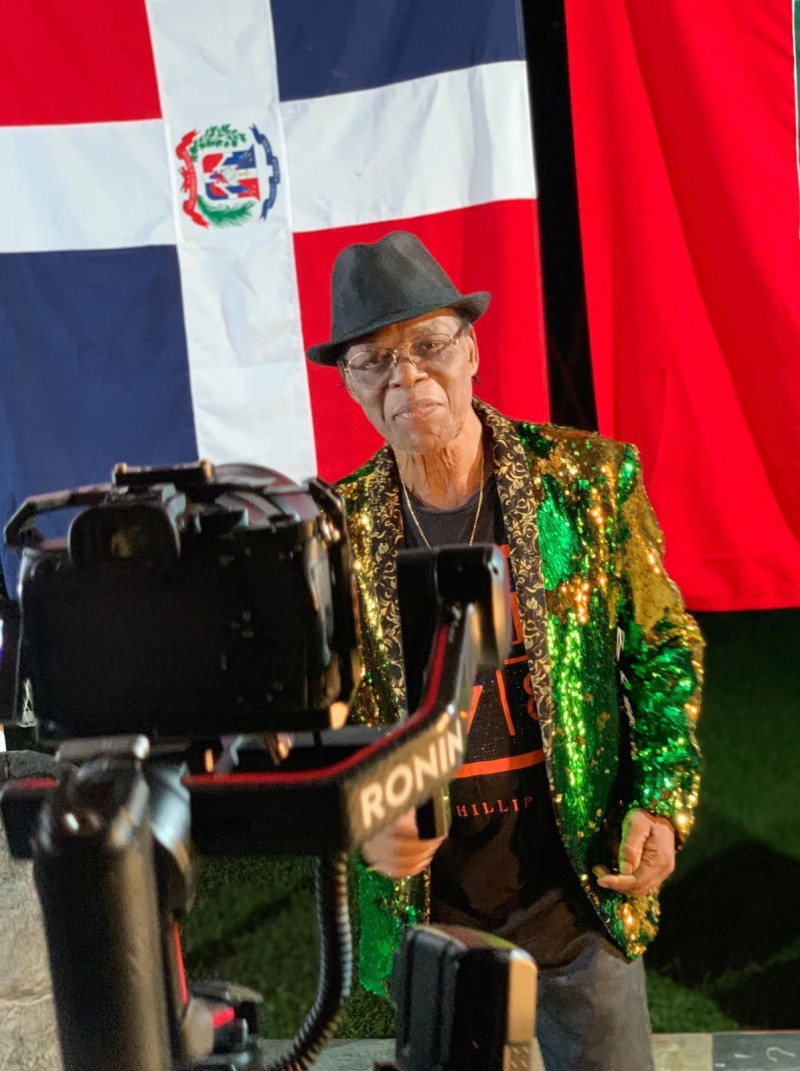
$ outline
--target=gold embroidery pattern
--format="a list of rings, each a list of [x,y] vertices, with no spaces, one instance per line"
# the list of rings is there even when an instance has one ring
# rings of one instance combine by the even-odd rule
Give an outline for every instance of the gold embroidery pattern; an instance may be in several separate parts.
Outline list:
[[[491,435],[498,493],[508,533],[524,637],[530,665],[531,681],[546,752],[550,751],[553,719],[552,696],[549,656],[547,647],[546,606],[542,575],[534,490],[530,463],[521,444],[513,422],[482,402],[476,402],[475,408]]]

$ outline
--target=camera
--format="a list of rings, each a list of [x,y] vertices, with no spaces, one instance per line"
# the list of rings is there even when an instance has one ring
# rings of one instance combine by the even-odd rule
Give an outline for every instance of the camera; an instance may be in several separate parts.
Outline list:
[[[0,658],[0,720],[25,720],[31,705],[39,737],[59,746],[51,773],[9,781],[0,801],[11,853],[32,860],[43,912],[65,1071],[154,1071],[265,1067],[258,1018],[258,995],[232,983],[189,986],[183,971],[178,925],[194,898],[193,854],[308,854],[318,856],[316,883],[321,953],[318,998],[286,1057],[269,1068],[307,1068],[332,1034],[350,983],[347,853],[416,805],[429,836],[442,831],[442,790],[464,759],[469,694],[477,670],[503,661],[510,638],[507,566],[496,547],[478,546],[411,552],[397,565],[410,717],[384,732],[344,724],[361,675],[358,611],[346,524],[340,497],[318,478],[297,486],[269,468],[203,463],[141,470],[117,465],[111,483],[29,498],[5,526],[6,543],[21,552],[18,601],[5,600]],[[533,1033],[532,961],[518,950],[440,927],[409,932],[395,982],[401,1018],[396,1056],[400,1070],[528,1067]],[[470,969],[491,963],[507,1016],[505,1030],[469,1014]],[[448,1019],[434,1032],[419,1017],[419,988],[438,962]],[[69,526],[63,537],[44,539],[36,520],[49,512],[62,514]]]
[[[111,484],[29,499],[6,525],[6,544],[21,551],[20,602],[24,624],[17,681],[34,681],[36,715],[41,735],[53,739],[139,732],[158,740],[247,732],[326,728],[343,722],[359,670],[351,567],[340,504],[320,480],[298,488],[275,472],[240,466],[199,465],[140,471],[117,465]],[[65,538],[44,540],[35,525],[41,514],[77,509]],[[21,695],[0,700],[0,718],[20,709]]]

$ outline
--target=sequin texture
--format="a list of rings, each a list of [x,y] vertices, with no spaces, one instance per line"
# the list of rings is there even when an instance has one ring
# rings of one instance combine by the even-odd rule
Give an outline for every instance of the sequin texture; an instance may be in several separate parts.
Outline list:
[[[663,570],[661,534],[642,485],[639,458],[633,447],[575,430],[513,422],[478,401],[474,405],[491,439],[498,493],[507,528],[532,684],[540,717],[550,787],[562,839],[581,885],[615,943],[631,957],[640,954],[657,933],[658,897],[632,899],[598,887],[591,873],[596,864],[614,868],[624,814],[635,806],[671,819],[681,839],[690,829],[699,787],[699,755],[693,731],[700,703],[702,640],[676,589]],[[385,446],[368,465],[340,485],[346,504],[355,559],[364,639],[365,674],[352,717],[366,724],[388,723],[405,714],[393,558],[401,537],[397,476],[391,451]],[[361,981],[374,992],[384,993],[391,955],[411,918],[426,920],[427,884],[418,878],[394,883],[373,874],[358,859],[361,926]]]

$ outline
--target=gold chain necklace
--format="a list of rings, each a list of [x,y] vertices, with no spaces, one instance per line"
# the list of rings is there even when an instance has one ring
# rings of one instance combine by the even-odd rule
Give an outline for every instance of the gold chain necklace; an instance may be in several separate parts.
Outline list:
[[[468,545],[472,547],[477,527],[478,521],[481,511],[484,493],[484,456],[483,449],[481,446],[480,483],[480,487],[476,511],[473,523]],[[406,505],[410,515],[425,545],[428,549],[432,549],[431,545],[424,531],[413,507],[408,490],[404,482],[401,477],[400,481]]]

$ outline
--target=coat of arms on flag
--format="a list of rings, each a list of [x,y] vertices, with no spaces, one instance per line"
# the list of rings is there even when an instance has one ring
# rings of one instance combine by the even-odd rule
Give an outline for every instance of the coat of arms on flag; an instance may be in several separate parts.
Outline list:
[[[276,199],[280,175],[279,163],[266,136],[253,124],[247,134],[227,124],[210,126],[201,135],[195,129],[184,136],[176,148],[176,154],[181,162],[182,191],[188,195],[180,207],[194,222],[203,228],[241,225],[256,218],[256,211],[260,205],[259,219],[264,220]]]

